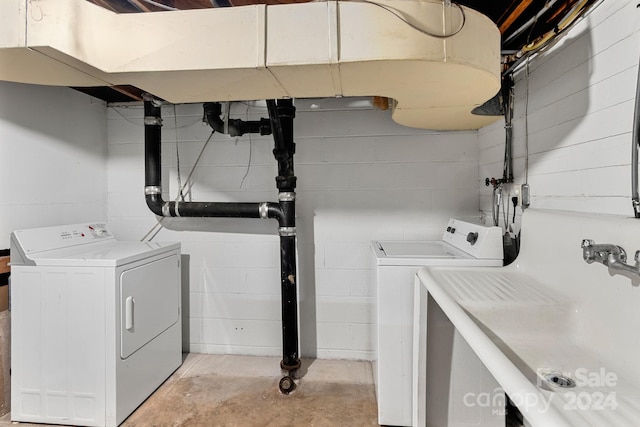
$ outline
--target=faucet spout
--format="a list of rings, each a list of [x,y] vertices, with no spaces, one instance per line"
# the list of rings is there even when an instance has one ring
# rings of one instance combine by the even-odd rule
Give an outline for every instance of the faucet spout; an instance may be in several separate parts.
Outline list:
[[[618,274],[623,275],[636,281],[640,278],[640,250],[635,252],[635,265],[630,265],[626,263],[627,259],[626,251],[620,246],[612,244],[596,244],[594,240],[584,239],[581,245],[583,252],[583,259],[589,264],[596,262],[606,265],[611,276]]]
[[[640,263],[638,262],[638,258],[640,255],[640,251],[636,251],[636,261],[635,265],[629,265],[624,262],[614,255],[610,255],[607,264],[608,270],[610,275],[619,274],[632,279],[638,279],[640,276]]]

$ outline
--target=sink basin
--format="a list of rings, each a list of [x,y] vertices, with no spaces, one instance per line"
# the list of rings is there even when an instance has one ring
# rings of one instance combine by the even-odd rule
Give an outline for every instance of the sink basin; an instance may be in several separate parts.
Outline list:
[[[586,264],[581,245],[584,239],[620,246],[630,255],[640,248],[640,220],[625,216],[527,209],[522,218],[521,249],[516,261],[507,267],[462,268],[432,267],[421,270],[416,281],[414,340],[414,394],[419,396],[413,425],[424,425],[440,402],[448,403],[448,411],[434,411],[444,417],[466,409],[464,399],[471,388],[489,376],[500,386],[496,392],[483,385],[478,390],[485,390],[499,401],[505,392],[524,415],[529,425],[543,427],[563,426],[636,427],[640,425],[640,285],[629,277],[609,274],[607,267],[599,263]],[[477,411],[490,421],[481,420],[472,425],[485,426],[492,425],[491,413]],[[459,353],[459,335],[469,349]],[[434,425],[459,426],[449,418],[447,422]],[[477,362],[473,370],[464,369]]]
[[[533,426],[636,426],[640,417],[640,385],[633,380],[633,373],[627,371],[618,354],[610,354],[599,342],[606,341],[607,328],[598,327],[597,319],[589,318],[587,311],[528,275],[499,268],[473,269],[429,268],[418,273],[420,281],[512,400]]]

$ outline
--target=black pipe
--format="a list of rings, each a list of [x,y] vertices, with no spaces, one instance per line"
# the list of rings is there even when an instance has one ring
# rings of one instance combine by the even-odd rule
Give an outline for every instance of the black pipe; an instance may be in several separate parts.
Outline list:
[[[296,178],[294,174],[294,168],[293,157],[295,153],[295,144],[293,141],[293,120],[295,117],[295,109],[291,99],[279,100],[277,106],[275,101],[271,100],[267,101],[268,108],[270,117],[272,117],[271,126],[273,133],[275,145],[273,152],[274,156],[278,162],[278,175],[276,179],[277,188],[282,192],[291,192],[295,190],[296,184]],[[277,120],[273,120],[274,116]]]
[[[262,135],[270,135],[271,131],[270,120],[263,118],[257,121],[244,121],[240,119],[227,119],[227,127],[225,130],[225,124],[221,117],[222,111],[221,104],[217,102],[203,103],[204,119],[212,129],[219,133],[228,134],[233,137],[241,136],[247,133],[258,133]]]
[[[192,202],[164,201],[162,197],[161,176],[161,129],[162,125],[161,112],[161,103],[149,96],[145,96],[144,106],[145,142],[145,194],[148,207],[155,215],[167,217],[225,217],[248,218],[274,218],[278,220],[281,216],[279,210],[271,211],[272,216],[268,216],[267,203],[239,203],[231,202],[227,203],[213,202]]]
[[[280,238],[281,264],[281,305],[283,348],[283,357],[281,363],[281,368],[288,371],[294,370],[300,368],[300,361],[298,353],[298,327],[297,310],[296,241],[296,235],[289,235],[285,236],[281,234]]]
[[[283,354],[281,368],[290,372],[299,369],[297,300],[295,202],[296,178],[294,174],[294,162],[295,144],[293,140],[293,120],[295,116],[295,108],[291,99],[278,101],[272,100],[267,101],[270,118],[254,122],[233,122],[233,132],[239,135],[252,129],[258,129],[260,133],[273,130],[275,148],[273,152],[278,164],[278,174],[276,182],[279,193],[279,202],[243,203],[197,202],[182,202],[174,201],[166,202],[162,199],[161,176],[161,104],[146,94],[144,99],[145,149],[145,194],[148,207],[156,215],[166,217],[223,217],[246,218],[266,218],[277,219],[279,226],[281,271]],[[220,103],[208,103],[204,105],[205,119],[215,131],[224,130],[224,124],[220,116]],[[290,377],[285,377],[287,386],[280,385],[281,391],[288,393],[295,386]]]
[[[293,140],[293,120],[295,116],[295,108],[291,99],[284,99],[277,102],[269,99],[267,103],[275,145],[273,153],[278,163],[278,175],[276,179],[276,184],[279,191],[279,204],[282,215],[279,232],[280,236],[281,264],[281,296],[283,347],[283,358],[281,362],[281,368],[290,371],[300,368],[300,361],[298,351],[297,285],[296,260],[295,196],[296,178],[294,174],[294,165],[293,158],[295,151],[295,144]]]
[[[145,143],[145,187],[153,187],[161,185],[161,128],[162,124],[160,103],[153,99],[149,99],[144,101],[144,107]]]

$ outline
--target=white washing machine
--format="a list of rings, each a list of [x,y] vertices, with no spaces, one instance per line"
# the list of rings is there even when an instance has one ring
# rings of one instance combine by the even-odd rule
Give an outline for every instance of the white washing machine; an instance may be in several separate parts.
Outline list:
[[[489,227],[450,218],[441,241],[373,241],[372,246],[376,263],[376,297],[377,303],[375,340],[376,358],[374,362],[374,376],[378,406],[378,421],[379,425],[411,426],[413,413],[413,361],[414,285],[416,274],[424,266],[499,266],[503,264],[502,230],[498,227]]]
[[[11,365],[11,421],[87,426],[118,426],[182,363],[181,334],[180,243],[150,243],[117,241],[104,223],[93,223],[15,231],[11,236],[12,279],[11,284],[12,332]]]

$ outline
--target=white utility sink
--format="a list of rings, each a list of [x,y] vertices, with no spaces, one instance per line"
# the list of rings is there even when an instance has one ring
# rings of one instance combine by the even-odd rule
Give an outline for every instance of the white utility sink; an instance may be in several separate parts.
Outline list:
[[[604,264],[586,264],[582,258],[581,240],[587,238],[623,246],[630,254],[640,247],[640,220],[612,216],[536,211],[526,211],[523,223],[522,250],[517,262],[505,268],[427,268],[419,272],[416,287],[422,303],[416,306],[416,318],[426,318],[425,311],[435,303],[441,316],[446,317],[500,386],[524,415],[529,425],[545,427],[562,426],[638,426],[640,421],[640,290],[627,276],[610,276]],[[443,359],[436,345],[416,350],[419,364]],[[445,364],[432,370],[457,369],[456,363]],[[423,345],[427,340],[416,335],[416,345]],[[415,365],[416,375],[424,377],[424,370]],[[437,394],[439,388],[431,384],[428,392]],[[431,326],[425,323],[421,333],[429,333]],[[429,378],[422,378],[417,387],[424,387]],[[429,407],[427,403],[425,419],[429,420]],[[451,406],[461,405],[450,401]]]

